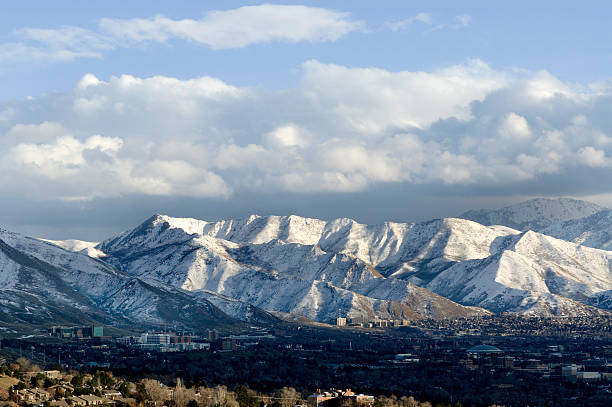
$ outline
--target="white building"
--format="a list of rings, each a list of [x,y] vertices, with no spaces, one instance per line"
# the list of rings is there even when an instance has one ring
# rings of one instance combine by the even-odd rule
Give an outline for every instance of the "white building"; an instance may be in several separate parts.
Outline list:
[[[143,335],[142,333],[140,340],[142,344],[146,344],[146,345],[150,344],[157,345],[168,345],[170,342],[170,335],[166,334],[158,334],[144,333]]]

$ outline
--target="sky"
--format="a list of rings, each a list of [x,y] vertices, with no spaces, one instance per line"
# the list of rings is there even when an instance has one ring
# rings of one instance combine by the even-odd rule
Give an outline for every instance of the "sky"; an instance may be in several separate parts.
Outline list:
[[[278,2],[198,1],[129,1],[79,2],[16,1],[3,6],[0,22],[0,227],[52,239],[100,240],[136,225],[155,213],[212,220],[258,214],[294,214],[321,218],[350,217],[362,222],[415,221],[459,214],[468,209],[502,206],[535,197],[576,197],[612,207],[612,99],[610,3],[591,1],[577,7],[575,2],[393,1]]]

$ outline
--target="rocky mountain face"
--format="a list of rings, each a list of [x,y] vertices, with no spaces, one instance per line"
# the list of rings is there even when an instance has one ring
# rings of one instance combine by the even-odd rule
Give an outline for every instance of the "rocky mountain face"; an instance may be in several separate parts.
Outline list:
[[[471,210],[464,213],[459,216],[460,218],[472,220],[484,225],[504,225],[521,231],[532,230],[538,231],[557,223],[568,221],[585,217],[607,209],[596,204],[580,200],[565,198],[551,199],[540,198],[497,209],[489,209]]]
[[[367,320],[378,318],[404,319],[465,317],[502,312],[547,316],[573,316],[606,313],[612,310],[612,251],[602,250],[610,248],[611,211],[598,211],[590,216],[550,225],[542,233],[516,230],[508,226],[540,225],[600,208],[590,204],[538,200],[515,206],[511,223],[496,214],[495,223],[507,222],[505,226],[488,226],[465,219],[438,219],[425,222],[364,225],[350,219],[323,220],[293,216],[257,216],[213,222],[156,215],[137,227],[98,244],[78,241],[51,242],[0,230],[0,319],[35,325],[47,321],[77,320],[153,325],[171,322],[194,328],[219,324],[235,324],[238,320],[264,324],[278,321],[274,315],[287,315],[329,323],[339,316]],[[519,217],[516,207],[522,207],[525,213]]]

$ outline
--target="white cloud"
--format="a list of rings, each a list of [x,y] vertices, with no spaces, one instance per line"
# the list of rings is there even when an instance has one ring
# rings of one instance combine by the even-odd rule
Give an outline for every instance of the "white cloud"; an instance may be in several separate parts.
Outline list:
[[[17,124],[9,129],[5,136],[8,144],[44,143],[69,134],[69,131],[60,124],[55,122],[46,121],[39,124]]]
[[[311,61],[303,65],[303,79],[297,88],[281,90],[236,87],[214,78],[204,77],[187,80],[158,76],[145,79],[127,75],[101,79],[88,74],[67,94],[52,94],[3,106],[7,113],[0,135],[0,178],[4,194],[45,197],[69,200],[134,194],[226,198],[237,192],[340,193],[361,191],[393,184],[414,184],[437,188],[472,186],[501,188],[527,186],[551,176],[562,176],[578,171],[608,171],[612,154],[612,128],[605,109],[612,95],[601,90],[566,84],[547,73],[538,72],[517,77],[510,73],[495,71],[479,60],[430,72],[395,72],[374,68],[354,68]]]
[[[111,138],[99,136],[91,136],[82,142],[71,135],[66,135],[57,138],[53,143],[43,144],[32,144],[20,143],[9,149],[8,153],[9,159],[26,173],[34,173],[46,178],[55,179],[80,175],[81,167],[87,165],[85,153],[89,151],[93,152],[97,151],[111,157],[122,147],[123,141],[118,138]]]
[[[445,29],[455,29],[455,30],[464,28],[470,25],[472,20],[471,15],[467,14],[461,14],[463,15],[458,15],[454,17],[452,23],[444,23],[438,24],[432,27],[429,31],[437,31]]]
[[[410,127],[423,128],[438,120],[451,117],[467,119],[471,116],[469,105],[473,101],[483,99],[489,92],[503,87],[506,83],[505,75],[495,72],[480,60],[472,60],[466,64],[432,72],[390,72],[386,70],[373,68],[349,68],[344,66],[323,64],[313,60],[304,64],[305,74],[302,86],[309,97],[346,123],[356,132],[376,134],[388,127]]]
[[[308,146],[308,135],[306,135],[304,130],[299,128],[293,124],[288,124],[277,128],[273,131],[266,134],[266,142],[273,147],[290,148],[295,147],[300,148],[304,148]]]
[[[468,14],[463,14],[461,15],[455,16],[455,23],[454,28],[462,28],[468,26],[471,22],[471,16]]]
[[[156,16],[149,18],[117,19],[105,18],[100,20],[97,29],[88,29],[76,26],[66,26],[58,28],[43,28],[27,27],[16,31],[11,35],[15,40],[0,44],[0,62],[9,63],[34,60],[49,61],[65,61],[77,58],[101,58],[105,52],[119,48],[130,47],[142,42],[153,42],[162,43],[174,40],[188,41],[215,49],[241,48],[252,44],[276,42],[286,43],[309,42],[328,42],[335,41],[364,26],[364,22],[351,19],[350,13],[340,12],[328,9],[295,5],[284,5],[264,4],[255,6],[248,6],[222,11],[211,11],[199,20],[189,19],[175,20],[162,16]]]
[[[591,146],[586,146],[581,148],[578,152],[578,156],[581,162],[588,166],[593,167],[606,167],[610,162],[609,158],[607,158],[605,153],[603,150],[597,149]]]
[[[432,14],[428,13],[421,12],[414,16],[405,19],[392,21],[385,23],[384,27],[394,32],[399,31],[405,29],[415,23],[420,22],[429,25],[433,24]]]
[[[84,75],[81,79],[77,84],[78,89],[84,90],[85,89],[91,86],[96,86],[102,83],[95,75],[89,73],[85,75]]]
[[[350,14],[326,9],[302,6],[264,4],[257,6],[247,6],[225,11],[212,11],[200,20],[174,20],[163,17],[156,17],[148,19],[102,19],[101,29],[114,37],[138,42],[147,41],[163,42],[175,38],[188,40],[207,45],[214,49],[240,48],[254,43],[277,42],[321,42],[334,41],[363,26],[362,22],[350,20]]]
[[[500,135],[511,140],[515,140],[520,141],[528,139],[531,134],[528,123],[525,118],[512,112],[506,116],[501,125],[499,131]]]

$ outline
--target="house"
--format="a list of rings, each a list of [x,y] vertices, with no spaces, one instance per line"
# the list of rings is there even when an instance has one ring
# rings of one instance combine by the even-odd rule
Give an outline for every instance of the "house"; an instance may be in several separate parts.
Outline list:
[[[592,382],[601,380],[601,374],[598,372],[593,372],[585,371],[583,372],[578,372],[577,375],[577,380],[579,381],[588,382]]]
[[[74,396],[70,398],[72,405],[81,406],[85,406],[87,405],[87,401],[84,399],[78,396]]]
[[[122,393],[116,390],[104,390],[102,393],[104,398],[112,400],[114,400],[122,397]]]
[[[85,400],[87,404],[86,405],[88,406],[104,404],[108,401],[103,398],[101,398],[95,395],[82,395],[81,398]]]
[[[61,377],[61,372],[57,370],[47,370],[42,372],[45,375],[50,379],[60,379]]]
[[[375,400],[373,396],[361,394],[355,394],[351,389],[339,390],[332,389],[332,390],[322,393],[318,391],[307,398],[308,407],[335,406],[340,406],[344,401],[349,400],[353,401],[356,404],[363,406],[373,406]]]
[[[65,399],[60,399],[62,400],[54,400],[50,402],[49,402],[48,406],[51,407],[70,407],[70,404],[67,403]]]
[[[40,389],[25,389],[21,390],[17,390],[14,394],[15,399],[20,403],[36,404],[50,400],[50,395],[47,391]]]
[[[47,389],[53,396],[57,395],[57,394],[65,396],[68,395],[72,395],[74,392],[74,387],[68,384],[65,384],[61,383],[63,384],[58,384],[51,386]]]

